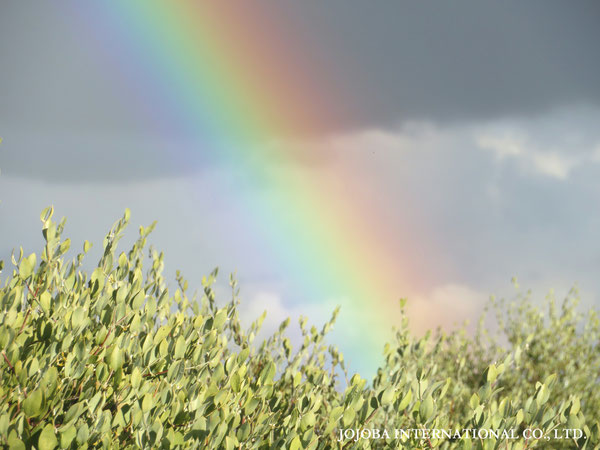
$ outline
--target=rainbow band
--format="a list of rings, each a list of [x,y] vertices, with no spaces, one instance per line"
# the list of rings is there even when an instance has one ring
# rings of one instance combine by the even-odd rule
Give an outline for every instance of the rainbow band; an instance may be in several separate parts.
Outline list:
[[[231,168],[243,175],[245,184],[268,183],[270,195],[259,196],[240,189],[227,199],[243,212],[247,222],[274,262],[287,274],[309,303],[332,298],[339,299],[343,309],[337,327],[349,339],[345,354],[367,366],[380,359],[380,345],[398,319],[397,299],[406,291],[407,278],[414,275],[391,246],[394,230],[385,229],[385,213],[366,198],[361,201],[361,183],[368,184],[368,175],[342,165],[332,178],[298,176],[282,178],[267,172],[265,167],[272,165],[273,154],[263,148],[275,148],[281,165],[293,160],[294,155],[284,150],[286,139],[300,139],[319,130],[338,113],[335,108],[344,103],[333,94],[325,97],[322,80],[328,76],[302,63],[303,49],[286,35],[286,20],[273,1],[267,10],[255,2],[153,1],[145,0],[94,4],[86,3],[81,16],[102,35],[110,34],[119,47],[107,50],[131,89],[130,96],[137,99],[144,114],[159,110],[168,111],[172,121],[165,124],[162,113],[154,119],[155,131],[167,135],[185,134],[197,144],[197,151],[175,155],[184,164],[192,158]],[[344,323],[344,311],[350,309],[361,316],[361,323]],[[305,151],[315,151],[310,145]]]

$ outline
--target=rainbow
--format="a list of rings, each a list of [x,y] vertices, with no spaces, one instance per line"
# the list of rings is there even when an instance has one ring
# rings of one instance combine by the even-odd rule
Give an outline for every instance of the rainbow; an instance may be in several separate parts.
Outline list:
[[[92,27],[100,38],[109,36],[112,47],[99,42],[98,51],[115,64],[113,69],[125,83],[128,99],[139,103],[140,112],[146,115],[156,132],[167,135],[185,135],[195,141],[195,151],[183,151],[173,156],[183,165],[198,160],[236,170],[247,184],[268,183],[274,195],[256,196],[243,191],[230,193],[229,200],[241,211],[269,259],[286,273],[308,303],[317,303],[332,298],[341,303],[342,311],[337,325],[346,359],[354,360],[354,367],[372,368],[381,358],[381,344],[399,318],[398,298],[406,294],[409,281],[418,275],[411,272],[409,256],[415,249],[402,253],[391,244],[395,234],[408,231],[390,229],[386,220],[386,211],[364,195],[358,186],[369,182],[369,175],[357,168],[341,167],[330,179],[298,177],[279,177],[264,168],[274,159],[285,165],[298,157],[298,144],[285,147],[287,143],[308,141],[345,114],[344,98],[336,92],[332,67],[314,64],[309,51],[293,38],[293,24],[273,1],[268,9],[258,2],[204,2],[189,0],[166,2],[144,0],[88,4],[78,7],[82,27]],[[169,112],[169,123],[152,115],[158,109]],[[361,318],[360,323],[344,320],[346,310]],[[317,146],[306,145],[305,152],[319,151]]]

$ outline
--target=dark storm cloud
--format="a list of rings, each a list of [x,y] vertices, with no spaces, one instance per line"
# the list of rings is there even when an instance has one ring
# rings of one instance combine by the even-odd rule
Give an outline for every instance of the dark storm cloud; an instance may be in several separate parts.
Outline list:
[[[328,134],[373,127],[386,128],[411,119],[439,122],[480,120],[506,116],[543,114],[549,110],[580,103],[600,105],[600,61],[596,44],[600,41],[600,5],[596,2],[518,1],[488,2],[469,0],[448,2],[335,0],[304,2],[287,0],[277,5],[296,49],[303,50],[319,85],[317,92],[331,86],[346,115],[324,124],[319,133]],[[124,47],[117,34],[108,30],[100,36],[88,31],[73,2],[65,1],[51,3],[15,1],[2,3],[0,17],[0,135],[6,140],[0,150],[0,167],[4,173],[48,179],[91,179],[104,180],[147,177],[199,169],[205,161],[189,156],[203,152],[195,143],[174,142],[183,119],[153,103],[144,88],[132,83],[125,67],[110,59]],[[316,163],[299,152],[298,164]],[[167,140],[157,143],[158,135]],[[259,0],[269,7],[271,1]]]
[[[68,2],[36,2],[26,1],[3,2],[0,14],[0,123],[5,139],[8,131],[19,130],[50,133],[55,132],[84,133],[88,131],[127,132],[144,131],[144,117],[140,115],[131,92],[123,92],[127,87],[118,65],[107,65],[106,53],[114,50],[102,46],[109,44],[117,45],[110,37],[112,33],[107,32],[107,42],[95,42],[93,33],[86,32],[85,27],[75,13],[76,9]],[[126,95],[133,99],[127,105],[120,101]]]
[[[535,114],[567,104],[580,103],[600,104],[600,61],[598,45],[600,41],[600,2],[516,1],[490,2],[476,0],[444,2],[399,1],[367,2],[360,0],[332,0],[306,6],[306,2],[287,2],[294,7],[293,15],[300,24],[297,30],[307,42],[327,53],[322,55],[336,71],[347,98],[357,100],[352,110],[358,114],[352,126],[377,125],[413,118],[443,120],[470,120],[514,114]]]

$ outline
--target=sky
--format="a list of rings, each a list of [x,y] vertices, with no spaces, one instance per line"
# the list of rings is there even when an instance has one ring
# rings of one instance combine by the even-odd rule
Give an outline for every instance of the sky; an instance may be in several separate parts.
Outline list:
[[[68,217],[66,232],[77,249],[86,238],[100,247],[102,237],[129,206],[133,223],[124,244],[134,239],[137,226],[159,221],[151,243],[165,252],[166,273],[172,279],[179,268],[194,287],[217,265],[223,282],[235,271],[241,288],[243,317],[248,322],[267,309],[267,331],[288,316],[306,315],[314,324],[323,324],[338,303],[342,308],[331,340],[343,350],[351,368],[369,374],[380,362],[385,332],[398,318],[397,298],[407,297],[409,318],[416,334],[437,326],[450,330],[467,319],[476,320],[489,295],[514,296],[513,275],[540,300],[552,289],[562,298],[576,282],[582,295],[582,307],[598,306],[600,299],[600,126],[600,59],[598,54],[600,7],[596,2],[531,1],[430,3],[413,1],[367,3],[353,0],[228,2],[224,7],[186,0],[178,11],[166,2],[131,2],[132,6],[90,5],[64,0],[51,3],[5,1],[0,9],[0,260],[10,261],[11,250],[22,245],[27,252],[41,249],[39,212],[52,203],[58,217]]]

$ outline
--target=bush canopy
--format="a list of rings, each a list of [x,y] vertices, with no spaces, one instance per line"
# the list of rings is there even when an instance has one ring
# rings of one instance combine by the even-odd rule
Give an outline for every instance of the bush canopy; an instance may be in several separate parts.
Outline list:
[[[573,290],[560,306],[550,296],[542,310],[525,294],[512,303],[492,300],[488,309],[495,312],[499,333],[486,333],[483,318],[477,334],[471,335],[464,329],[413,336],[405,313],[392,341],[384,346],[380,368],[372,380],[348,374],[342,354],[324,338],[333,325],[338,311],[320,330],[300,318],[301,342],[293,343],[286,335],[287,319],[272,336],[259,342],[255,338],[265,314],[245,330],[238,317],[238,286],[230,276],[231,300],[217,301],[213,288],[217,270],[202,280],[202,293],[188,296],[188,282],[177,272],[175,289],[170,293],[163,276],[163,254],[147,246],[147,239],[154,226],[140,227],[139,237],[128,252],[117,253],[117,244],[130,218],[128,209],[103,240],[102,256],[91,274],[83,271],[82,262],[91,245],[86,240],[82,252],[69,261],[65,256],[71,241],[61,237],[66,221],[52,222],[53,208],[46,208],[41,215],[45,245],[39,256],[12,255],[13,270],[0,288],[0,445],[10,448],[109,448],[344,449],[388,448],[451,449],[599,448],[600,391],[599,319],[595,309],[583,314],[577,310],[577,293]],[[404,311],[404,299],[397,307]]]

